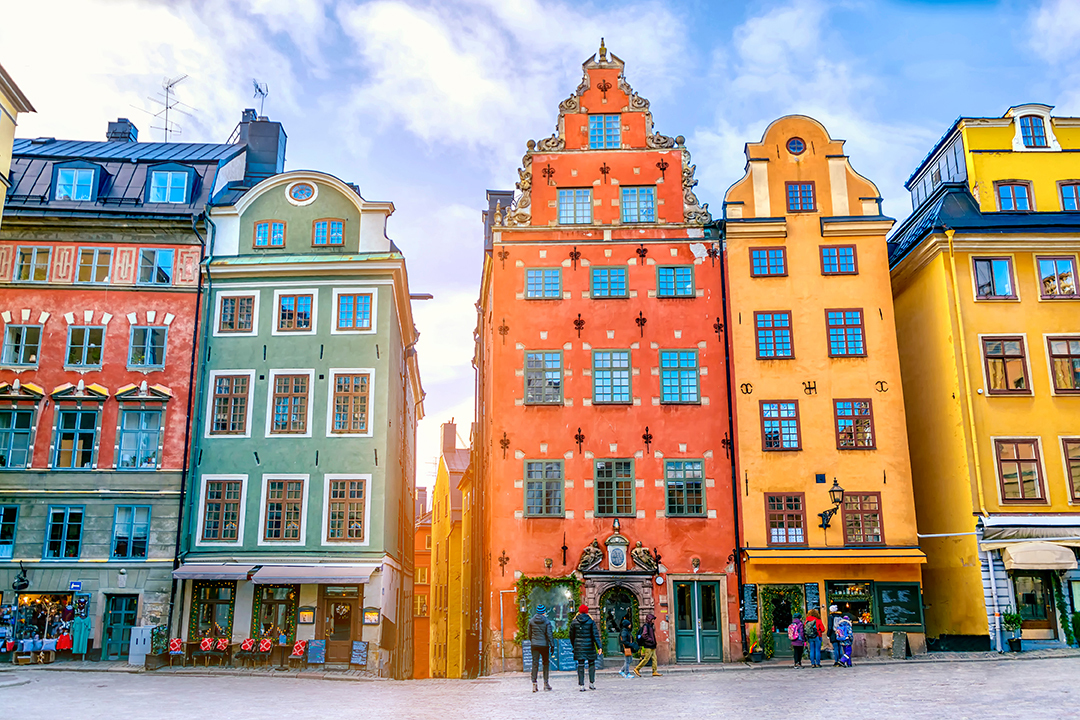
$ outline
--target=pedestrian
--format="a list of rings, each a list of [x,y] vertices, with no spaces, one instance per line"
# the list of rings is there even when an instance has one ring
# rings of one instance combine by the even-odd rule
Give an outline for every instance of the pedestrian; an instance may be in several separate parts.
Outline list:
[[[834,660],[833,666],[839,666],[840,650],[839,644],[836,639],[836,633],[835,629],[837,622],[842,618],[837,605],[834,604],[829,606],[828,625],[828,630],[827,634],[830,642],[831,655]]]
[[[788,634],[794,653],[794,668],[802,668],[802,659],[805,643],[805,627],[803,623],[801,613],[794,613],[792,622],[788,627]]]
[[[840,653],[839,664],[843,667],[852,667],[852,649],[853,631],[849,616],[845,615],[837,622],[836,629],[837,640],[840,645]]]
[[[588,664],[589,676],[589,690],[595,690],[595,677],[596,659],[601,643],[599,632],[596,624],[588,614],[588,605],[582,604],[578,610],[578,615],[570,622],[569,635],[577,670],[580,691],[584,692],[585,665]]]
[[[532,664],[531,676],[533,687],[533,692],[537,692],[538,668],[543,667],[544,690],[548,691],[552,690],[549,681],[549,670],[551,649],[554,645],[554,633],[553,624],[546,614],[548,609],[542,604],[538,604],[535,609],[535,613],[528,623],[528,640],[531,646]]]
[[[622,622],[619,637],[620,645],[625,659],[623,668],[619,673],[620,676],[626,678],[632,678],[631,669],[633,653],[637,650],[637,644],[633,636],[631,622],[629,618],[624,618]]]
[[[805,623],[804,634],[806,639],[808,652],[812,668],[821,668],[821,655],[822,637],[825,633],[826,629],[824,624],[820,618],[819,612],[816,608],[810,610],[807,614],[807,619]]]
[[[654,625],[655,615],[649,612],[645,619],[645,623],[639,634],[639,642],[642,649],[642,657],[639,663],[634,669],[634,674],[641,678],[640,669],[646,665],[651,661],[652,665],[652,674],[655,678],[662,675],[658,671],[658,666],[656,654],[656,649],[657,645]]]

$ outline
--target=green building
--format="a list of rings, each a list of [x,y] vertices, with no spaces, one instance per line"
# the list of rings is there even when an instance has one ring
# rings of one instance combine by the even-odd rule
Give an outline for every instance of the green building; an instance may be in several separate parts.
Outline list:
[[[365,201],[357,188],[322,172],[296,171],[272,175],[249,189],[234,187],[219,195],[211,212],[204,275],[200,360],[180,567],[174,573],[183,588],[173,625],[190,643],[205,637],[228,637],[233,644],[249,638],[324,640],[328,665],[346,665],[366,654],[366,669],[384,676],[409,677],[412,659],[411,613],[416,424],[423,411],[405,258],[384,232],[392,203]]]

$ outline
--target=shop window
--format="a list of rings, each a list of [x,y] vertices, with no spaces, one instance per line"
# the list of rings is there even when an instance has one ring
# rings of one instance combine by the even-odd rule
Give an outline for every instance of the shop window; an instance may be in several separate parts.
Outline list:
[[[798,405],[797,401],[762,401],[761,406],[763,451],[801,450],[801,441],[799,423]]]
[[[370,375],[366,373],[335,373],[332,378],[333,388],[333,418],[331,430],[332,434],[350,434],[365,433],[369,431],[368,414],[370,383]]]
[[[631,516],[635,515],[634,504],[634,489],[633,460],[596,460],[594,464],[595,516]]]
[[[1047,143],[1044,120],[1041,116],[1031,115],[1027,115],[1020,118],[1021,132],[1023,142],[1026,147],[1047,147]]]
[[[245,333],[253,330],[255,296],[226,296],[221,298],[218,332],[224,333]]]
[[[864,333],[863,314],[861,309],[837,309],[826,311],[829,348],[829,357],[851,357],[866,356],[866,351]]]
[[[33,410],[6,409],[0,411],[0,469],[14,469],[27,467],[30,460],[30,444],[32,428]]]
[[[33,325],[7,325],[5,329],[2,359],[4,365],[34,366],[38,363],[41,333],[41,326]]]
[[[92,468],[96,441],[97,424],[97,411],[63,410],[59,412],[57,442],[53,465],[54,469],[71,469],[88,470]]]
[[[1066,469],[1066,479],[1070,489],[1071,499],[1075,502],[1080,502],[1080,439],[1063,439],[1063,447]]]
[[[1003,503],[1042,502],[1044,498],[1038,444],[1035,440],[1025,439],[1005,440],[999,439],[994,442]]]
[[[1070,255],[1058,257],[1037,257],[1037,265],[1040,282],[1040,289],[1041,297],[1045,299],[1051,299],[1064,297],[1075,298],[1077,294],[1076,275],[1076,257]]]
[[[786,190],[787,208],[788,212],[813,212],[816,208],[815,201],[814,182],[786,182]]]
[[[277,643],[283,635],[286,639],[286,645],[295,642],[296,620],[299,592],[299,586],[259,585],[256,591],[253,604],[251,636],[259,638],[270,639]]]
[[[589,149],[616,149],[620,147],[621,137],[621,125],[620,115],[616,114],[589,114]]]
[[[558,224],[588,224],[592,222],[592,189],[558,189]]]
[[[18,513],[18,506],[14,505],[4,505],[0,507],[0,560],[10,560],[14,555],[13,551],[16,536]]]
[[[238,538],[238,529],[241,509],[242,483],[238,480],[207,480],[205,492],[202,537],[203,541],[235,542]]]
[[[80,250],[79,261],[76,278],[76,283],[108,283],[112,258],[112,249],[98,249],[84,248]]]
[[[102,347],[105,327],[69,326],[65,366],[73,367],[99,367],[102,362]]]
[[[660,351],[661,389],[661,402],[665,404],[688,403],[700,403],[698,383],[698,361],[697,352],[692,350],[676,351]]]
[[[985,337],[981,339],[986,367],[988,390],[989,394],[1030,394],[1031,390],[1026,371],[1026,361],[1023,337]]]
[[[331,479],[329,483],[329,496],[327,514],[327,540],[333,542],[362,542],[365,537],[365,481],[361,479]]]
[[[618,267],[592,267],[591,272],[591,294],[593,298],[623,298],[628,296],[628,282],[627,269]]]
[[[308,332],[312,331],[313,294],[283,294],[278,297],[278,315],[277,330],[281,332]]]
[[[563,517],[563,494],[564,490],[563,465],[562,461],[526,461],[525,466],[525,515],[532,517]]]
[[[344,221],[339,219],[326,219],[315,221],[313,225],[313,245],[318,246],[337,246],[343,244]]]
[[[876,443],[871,400],[867,399],[859,399],[851,400],[834,400],[834,411],[837,447],[842,450],[853,449],[875,449]]]
[[[365,293],[344,293],[337,295],[336,329],[340,331],[367,331],[372,329],[372,305],[373,297],[371,292]]]
[[[282,541],[295,542],[300,540],[303,511],[304,483],[303,479],[268,479],[266,487],[266,503],[263,534],[263,539],[269,541]]]
[[[703,464],[701,460],[666,460],[665,466],[666,504],[668,517],[705,516]]]
[[[842,246],[822,246],[820,250],[822,274],[827,275],[858,274],[856,251],[856,245],[844,245]]]
[[[782,247],[768,247],[764,248],[750,248],[751,266],[751,277],[786,276],[786,249]]]
[[[791,493],[787,494],[765,494],[768,530],[768,545],[805,545],[807,541],[805,530],[806,526],[806,517],[804,497],[804,493]]]
[[[218,638],[222,637],[231,638],[235,593],[235,581],[195,581],[194,585],[189,626],[189,639],[194,640],[206,637]]]
[[[273,406],[271,434],[303,434],[307,432],[308,412],[308,399],[310,377],[305,374],[300,375],[274,375],[273,380]]]
[[[622,214],[622,222],[627,223],[651,223],[656,221],[656,187],[623,187],[622,192],[622,200],[621,204]]]
[[[754,313],[755,322],[757,359],[761,360],[793,358],[792,325],[791,313],[786,311]]]
[[[128,410],[122,412],[120,434],[120,451],[118,469],[131,470],[156,470],[159,464],[159,449],[161,434],[162,410]]]
[[[631,372],[629,351],[605,351],[593,351],[593,403],[627,403],[631,402],[630,389],[630,376]]]
[[[167,286],[172,284],[174,253],[173,249],[141,249],[139,269],[138,284]]]
[[[111,559],[146,559],[148,551],[148,539],[151,509],[149,506],[128,506],[118,505],[115,509]]]
[[[843,520],[846,545],[877,545],[884,544],[882,526],[880,493],[865,493],[845,492],[843,502]]]
[[[255,223],[253,245],[256,248],[273,247],[285,247],[286,224],[281,221],[270,220]]]
[[[168,327],[132,327],[131,331],[128,363],[129,367],[163,368],[165,364],[167,333]]]
[[[525,379],[525,404],[558,404],[562,402],[561,386],[562,382],[562,356],[560,352],[527,352],[526,356]]]
[[[250,379],[247,375],[220,375],[214,377],[213,413],[210,435],[242,435],[247,433],[248,392]]]
[[[51,247],[19,247],[14,278],[16,282],[45,282],[48,278],[48,271],[51,254]]]
[[[80,557],[81,539],[83,526],[84,512],[83,507],[60,506],[49,507],[44,556],[47,559],[74,559]]]
[[[671,298],[678,297],[694,297],[694,266],[682,266],[666,267],[660,266],[658,272],[657,297]]]
[[[827,605],[837,605],[840,614],[848,616],[855,630],[869,631],[874,629],[874,599],[872,582],[848,581],[832,582],[826,581],[826,587]]]
[[[1007,257],[999,258],[977,258],[973,260],[976,288],[976,296],[980,299],[1016,299],[1012,274],[1012,259]]]
[[[547,268],[543,269],[526,269],[526,299],[561,299],[561,270],[557,268]]]

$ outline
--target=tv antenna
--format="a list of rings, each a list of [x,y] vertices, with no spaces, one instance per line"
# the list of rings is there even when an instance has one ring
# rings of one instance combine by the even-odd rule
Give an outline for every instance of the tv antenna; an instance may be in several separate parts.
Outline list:
[[[169,142],[170,134],[182,134],[182,128],[177,124],[169,119],[170,112],[191,116],[191,113],[181,110],[180,105],[191,110],[196,110],[175,98],[174,87],[189,77],[185,74],[172,78],[165,78],[162,83],[163,93],[157,93],[158,97],[148,97],[149,101],[162,105],[162,109],[156,113],[150,113],[152,116],[163,120],[163,126],[150,126],[154,129],[161,129],[164,133],[164,142]]]
[[[254,98],[258,98],[259,102],[259,116],[263,116],[265,112],[263,112],[265,100],[269,93],[268,86],[266,83],[261,83],[256,79],[252,80],[255,91]]]

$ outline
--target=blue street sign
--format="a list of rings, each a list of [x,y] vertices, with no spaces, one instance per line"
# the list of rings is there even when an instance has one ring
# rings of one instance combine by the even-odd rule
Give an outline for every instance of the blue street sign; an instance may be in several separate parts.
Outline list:
[[[82,581],[69,581],[69,590],[73,592],[80,592],[82,589]]]

